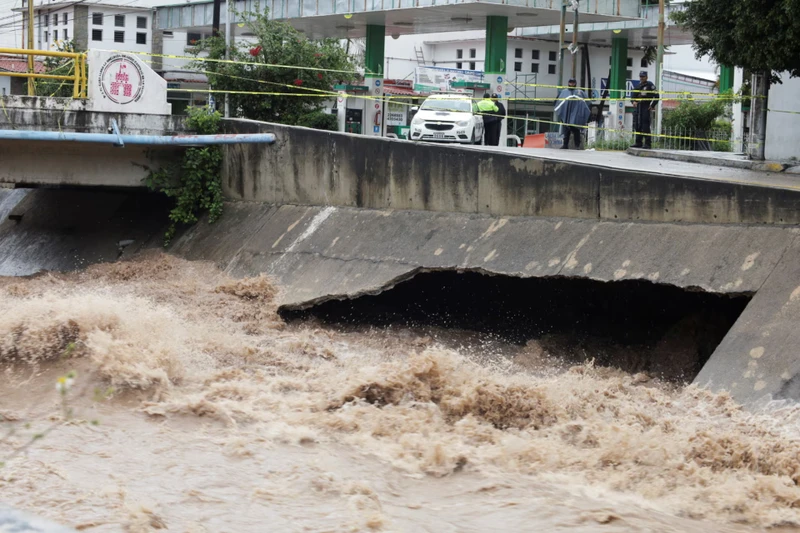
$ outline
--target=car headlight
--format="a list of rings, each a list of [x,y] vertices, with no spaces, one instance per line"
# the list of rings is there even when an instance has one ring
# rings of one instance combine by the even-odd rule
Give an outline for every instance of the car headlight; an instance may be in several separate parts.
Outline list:
[[[411,124],[414,125],[419,125],[423,124],[424,120],[420,117],[416,117],[412,120]]]
[[[468,120],[464,120],[456,122],[456,125],[460,127],[466,127],[469,125],[470,121]]]

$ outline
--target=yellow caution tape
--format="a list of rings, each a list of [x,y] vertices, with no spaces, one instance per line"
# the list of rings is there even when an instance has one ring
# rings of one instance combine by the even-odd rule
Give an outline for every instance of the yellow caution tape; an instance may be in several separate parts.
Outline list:
[[[96,49],[91,50],[106,52],[125,54],[149,56],[162,58],[177,59],[214,63],[233,64],[287,69],[300,70],[319,71],[360,75],[360,72],[356,71],[337,70],[323,67],[314,67],[274,64],[270,64],[259,62],[248,62],[225,59],[217,59],[167,54],[161,54],[141,52],[114,50]]]

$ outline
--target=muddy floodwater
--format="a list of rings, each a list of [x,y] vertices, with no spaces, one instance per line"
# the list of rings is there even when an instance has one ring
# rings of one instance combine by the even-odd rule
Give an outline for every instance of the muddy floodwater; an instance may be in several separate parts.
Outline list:
[[[596,365],[569,363],[532,345],[504,343],[474,332],[403,326],[333,326],[311,319],[286,323],[276,314],[277,287],[265,276],[234,281],[208,263],[191,262],[153,253],[138,260],[95,266],[73,274],[42,274],[29,278],[0,278],[0,462],[0,501],[83,531],[286,532],[394,531],[401,532],[577,531],[639,532],[793,531],[800,522],[800,410],[789,404],[770,404],[747,412],[725,395]]]

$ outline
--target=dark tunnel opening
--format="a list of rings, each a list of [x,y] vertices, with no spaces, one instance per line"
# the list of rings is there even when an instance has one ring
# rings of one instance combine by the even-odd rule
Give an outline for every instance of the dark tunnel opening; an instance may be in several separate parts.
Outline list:
[[[327,324],[345,326],[385,326],[431,327],[472,331],[518,345],[535,345],[548,354],[569,363],[578,363],[593,359],[597,365],[615,367],[630,372],[646,372],[652,376],[679,382],[692,381],[747,305],[752,295],[723,295],[691,290],[639,280],[604,282],[573,278],[523,278],[467,272],[435,271],[421,273],[380,294],[347,300],[331,300],[306,310],[284,310],[281,315],[288,320],[317,319]]]

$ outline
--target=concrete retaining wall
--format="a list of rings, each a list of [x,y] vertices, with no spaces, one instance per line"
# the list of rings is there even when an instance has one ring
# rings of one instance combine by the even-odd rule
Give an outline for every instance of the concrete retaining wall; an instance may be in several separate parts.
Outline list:
[[[279,140],[271,147],[244,145],[226,147],[223,171],[223,189],[229,198],[278,204],[327,205],[384,209],[409,209],[445,212],[478,213],[502,216],[546,216],[614,220],[637,220],[662,222],[777,224],[800,224],[800,190],[785,189],[622,170],[602,168],[588,164],[557,162],[531,156],[344,134],[240,120],[226,122],[229,131],[240,133],[274,132]]]
[[[0,129],[18,129],[38,131],[63,131],[93,133],[108,133],[112,119],[117,120],[121,133],[136,135],[172,135],[185,132],[185,116],[161,115],[141,115],[122,113],[86,112],[86,100],[73,100],[69,98],[58,98],[11,96],[2,99],[4,110],[0,115]]]
[[[110,144],[60,142],[0,141],[0,183],[8,183],[20,187],[56,186],[141,187],[149,172],[180,161],[184,149],[180,147],[165,147],[127,146],[121,149]],[[3,99],[4,112],[0,114],[0,129],[19,129],[39,131],[63,131],[89,133],[108,133],[113,118],[117,121],[121,133],[135,135],[172,135],[185,131],[184,123],[185,117],[91,112],[83,111],[84,102],[61,98],[11,97]]]

